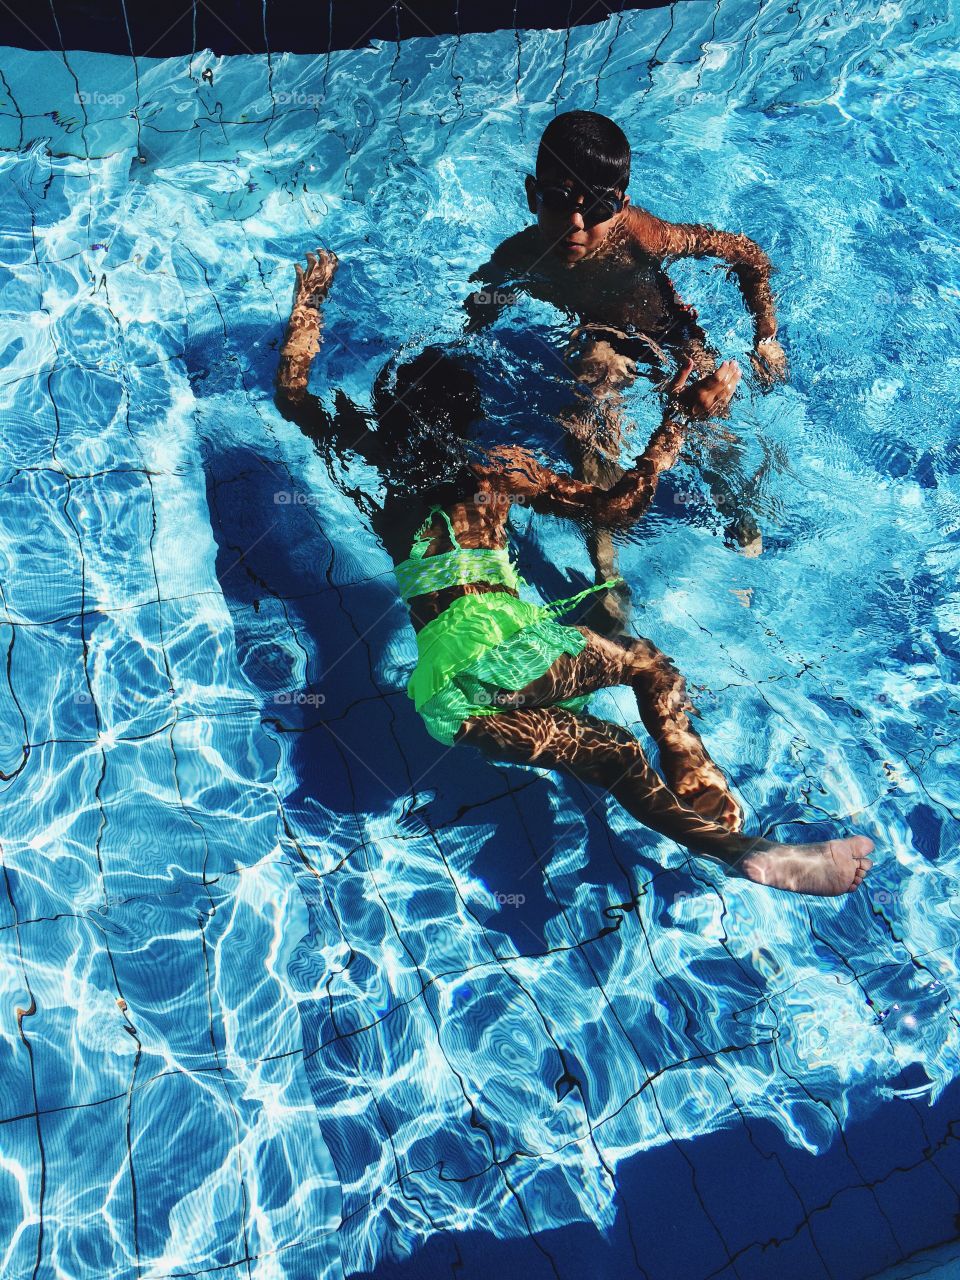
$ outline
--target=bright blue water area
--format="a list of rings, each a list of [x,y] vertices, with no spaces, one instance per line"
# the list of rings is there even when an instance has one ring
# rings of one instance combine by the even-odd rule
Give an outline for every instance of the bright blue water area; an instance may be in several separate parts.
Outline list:
[[[0,1273],[12,1277],[457,1275],[861,1278],[955,1232],[957,1027],[958,483],[957,12],[943,3],[693,1],[577,29],[414,41],[318,56],[140,58],[1,52],[2,371],[0,375],[0,787],[2,791]],[[599,794],[545,772],[493,764],[428,738],[402,688],[416,650],[383,552],[337,473],[274,408],[271,386],[297,258],[323,244],[341,257],[313,387],[369,404],[371,380],[389,353],[456,336],[469,273],[527,218],[520,196],[539,132],[556,111],[576,106],[614,114],[634,143],[633,199],[666,217],[747,231],[772,254],[791,382],[763,396],[749,377],[723,428],[741,441],[736,486],[759,515],[765,551],[752,559],[727,546],[695,450],[665,481],[655,509],[620,547],[638,606],[634,620],[687,674],[707,743],[745,802],[749,828],[794,837],[862,830],[878,842],[877,865],[857,895],[816,902],[747,884],[642,828]],[[473,344],[500,427],[549,448],[566,317],[525,300]],[[517,513],[520,566],[547,598],[579,589],[592,575],[581,535],[557,520]],[[743,359],[751,329],[734,284],[710,262],[683,263],[673,276],[722,353]],[[638,448],[656,416],[646,383],[630,399]],[[631,700],[610,692],[594,708],[639,730]]]

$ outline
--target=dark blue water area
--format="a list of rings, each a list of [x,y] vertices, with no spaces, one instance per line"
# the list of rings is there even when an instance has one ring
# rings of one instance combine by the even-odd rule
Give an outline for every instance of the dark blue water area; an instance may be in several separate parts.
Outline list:
[[[554,27],[599,21],[608,14],[663,6],[668,0],[613,0],[599,8],[595,0],[569,0],[561,6],[550,0],[426,0],[411,5],[395,0],[372,4],[349,4],[342,0],[316,5],[305,22],[302,7],[293,0],[235,0],[216,8],[203,4],[187,6],[167,0],[149,5],[129,5],[121,10],[83,0],[62,0],[40,8],[23,0],[15,0],[0,11],[0,42],[33,49],[79,48],[117,54],[176,56],[207,45],[227,55],[286,51],[313,52],[362,46],[373,40],[392,40],[513,28]]]
[[[952,1083],[932,1108],[922,1101],[894,1098],[864,1121],[849,1121],[828,1150],[816,1155],[785,1145],[774,1127],[762,1119],[748,1119],[740,1126],[687,1141],[677,1140],[621,1163],[617,1171],[619,1215],[608,1236],[583,1223],[515,1241],[502,1240],[481,1232],[435,1235],[409,1259],[382,1262],[372,1273],[354,1273],[353,1280],[484,1280],[494,1274],[505,1280],[619,1280],[634,1276],[665,1280],[864,1280],[926,1248],[929,1242],[960,1239],[960,1083]]]

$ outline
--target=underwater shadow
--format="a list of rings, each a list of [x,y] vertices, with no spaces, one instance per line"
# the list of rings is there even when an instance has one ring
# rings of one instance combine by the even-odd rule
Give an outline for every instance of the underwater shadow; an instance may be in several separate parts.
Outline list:
[[[742,1123],[691,1139],[675,1138],[621,1161],[616,1168],[617,1214],[607,1233],[584,1221],[538,1230],[523,1238],[503,1239],[481,1230],[434,1234],[402,1262],[384,1257],[373,1272],[348,1272],[347,1280],[482,1280],[492,1275],[529,1280],[617,1280],[642,1275],[648,1280],[767,1279],[807,1280],[820,1275],[867,1280],[938,1243],[956,1240],[960,1217],[955,1187],[960,1179],[960,1146],[957,1130],[960,1082],[952,1081],[932,1107],[896,1096],[862,1118],[848,1120],[828,1149],[815,1153],[786,1142],[779,1128],[765,1117],[749,1116]],[[897,1276],[922,1274],[911,1269]]]
[[[416,655],[414,635],[385,556],[377,556],[376,539],[321,494],[317,502],[278,501],[278,496],[307,492],[279,463],[243,445],[218,450],[207,443],[203,453],[207,498],[216,550],[216,573],[233,622],[239,665],[260,703],[262,721],[268,733],[287,738],[290,788],[285,790],[284,805],[309,827],[317,825],[317,808],[356,819],[359,830],[368,818],[390,813],[428,831],[446,853],[469,851],[469,871],[490,890],[484,922],[509,936],[521,953],[546,950],[545,930],[576,885],[576,875],[550,882],[544,871],[554,854],[579,845],[592,882],[602,889],[605,901],[598,904],[598,930],[608,898],[627,902],[633,895],[646,832],[625,838],[609,831],[600,793],[575,781],[555,782],[529,769],[493,763],[471,746],[446,747],[428,736],[404,686]]]

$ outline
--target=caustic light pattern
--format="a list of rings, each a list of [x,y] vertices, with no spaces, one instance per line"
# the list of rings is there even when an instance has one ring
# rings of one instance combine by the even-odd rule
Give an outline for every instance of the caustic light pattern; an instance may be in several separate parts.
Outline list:
[[[869,1228],[861,1274],[904,1253],[882,1179],[845,1144],[845,1128],[893,1100],[914,1127],[957,1075],[958,546],[956,153],[956,19],[941,5],[695,1],[575,29],[427,39],[316,56],[137,58],[3,50],[0,115],[0,309],[0,790],[2,794],[0,1272],[9,1277],[342,1276],[402,1265],[439,1236],[529,1242],[545,1275],[583,1274],[543,1232],[590,1222],[633,1241],[624,1272],[657,1279],[771,1275],[770,1241],[805,1241],[804,1277],[838,1274],[820,1232],[834,1192],[790,1176],[792,1153],[838,1151]],[[709,439],[665,480],[654,510],[620,547],[637,626],[688,675],[706,740],[746,804],[748,827],[798,838],[859,829],[878,841],[878,864],[858,895],[819,902],[741,883],[638,826],[596,793],[542,771],[495,765],[427,738],[403,689],[416,649],[386,558],[350,494],[351,462],[328,467],[272,403],[272,382],[297,259],[322,244],[341,257],[314,388],[368,405],[372,377],[392,352],[456,336],[470,272],[527,219],[521,189],[540,131],[556,111],[580,106],[614,114],[634,143],[633,198],[663,216],[747,231],[771,253],[791,381],[764,396],[748,378],[724,429],[742,442],[733,487],[763,529],[764,554],[750,559],[727,546],[704,473]],[[503,429],[535,440],[558,394],[566,318],[523,296],[477,345]],[[719,1180],[698,1179],[697,1150],[723,1132],[763,1153],[772,1207],[731,1227],[716,1210]],[[593,580],[577,530],[522,510],[514,521],[521,572],[555,599]],[[723,355],[744,358],[752,333],[734,284],[709,262],[679,263],[673,277]],[[698,1212],[668,1249],[641,1197],[624,1194],[626,1171],[652,1169],[659,1149],[674,1155]],[[646,382],[632,397],[637,446],[654,421],[655,394]],[[957,1195],[931,1138],[929,1199]],[[628,699],[608,692],[595,709],[640,730]]]

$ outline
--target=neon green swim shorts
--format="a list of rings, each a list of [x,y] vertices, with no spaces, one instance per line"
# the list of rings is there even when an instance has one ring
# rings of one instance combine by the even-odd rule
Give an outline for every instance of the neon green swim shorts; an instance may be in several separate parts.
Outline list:
[[[588,641],[578,629],[554,621],[557,605],[547,606],[526,602],[505,591],[457,597],[444,612],[424,626],[417,635],[418,661],[407,687],[430,735],[446,745],[451,745],[465,720],[473,716],[490,715],[506,709],[495,702],[499,690],[517,691],[544,674],[561,654],[579,655]],[[582,710],[591,695],[584,695],[554,704],[575,711]]]

